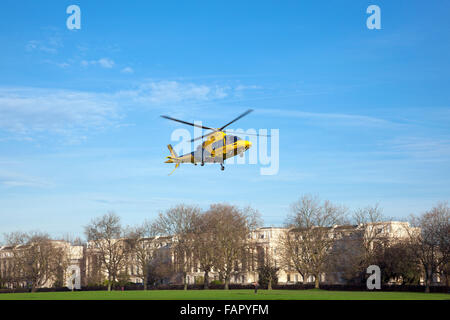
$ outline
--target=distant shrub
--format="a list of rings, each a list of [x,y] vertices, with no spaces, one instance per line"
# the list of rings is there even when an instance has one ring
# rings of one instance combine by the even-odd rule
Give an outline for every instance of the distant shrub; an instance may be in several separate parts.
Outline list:
[[[198,284],[204,284],[204,278],[203,276],[199,276],[198,278],[197,276],[195,283]]]

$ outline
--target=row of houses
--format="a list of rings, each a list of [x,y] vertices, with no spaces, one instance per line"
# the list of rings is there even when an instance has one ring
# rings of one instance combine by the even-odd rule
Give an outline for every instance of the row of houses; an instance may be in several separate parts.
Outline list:
[[[289,284],[313,282],[314,278],[310,276],[305,280],[295,269],[283,267],[280,255],[280,239],[288,229],[277,227],[263,227],[255,230],[249,235],[250,241],[253,245],[248,254],[258,259],[246,259],[247,263],[241,265],[240,271],[233,274],[230,283],[248,284],[258,281],[258,268],[267,256],[272,258],[274,266],[280,267],[278,274],[278,284]],[[89,242],[83,245],[73,245],[66,241],[58,241],[54,240],[52,245],[64,248],[69,256],[69,264],[64,274],[64,284],[68,287],[79,288],[93,282],[101,283],[106,277],[105,271],[101,269],[101,264],[94,245]],[[381,240],[388,241],[395,241],[407,237],[410,227],[407,222],[389,221],[369,224],[362,226],[353,225],[337,226],[332,227],[329,234],[334,235],[356,234],[360,237],[366,237],[370,234]],[[8,279],[8,275],[13,271],[11,261],[15,250],[21,250],[21,246],[2,246],[0,250],[0,279]],[[163,254],[167,262],[172,262],[176,259],[174,253],[171,249],[174,241],[174,236],[148,238],[153,244],[154,248]],[[130,282],[139,283],[143,281],[139,274],[139,266],[133,256],[129,256],[124,267]],[[187,283],[192,284],[201,282],[204,274],[195,261],[190,264],[187,276]],[[167,281],[175,284],[183,284],[183,277],[175,269]],[[320,282],[340,283],[339,277],[322,274]],[[213,270],[210,274],[210,280],[219,280],[220,272]],[[53,287],[55,279],[50,278],[40,287]],[[3,283],[7,287],[11,287],[13,283]]]

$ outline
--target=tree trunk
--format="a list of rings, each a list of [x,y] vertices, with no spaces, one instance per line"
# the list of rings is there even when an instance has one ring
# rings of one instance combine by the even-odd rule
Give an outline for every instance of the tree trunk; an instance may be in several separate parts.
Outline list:
[[[188,289],[187,276],[187,272],[185,272],[183,273],[184,281],[184,290],[187,290]]]
[[[144,290],[147,290],[148,286],[147,287],[148,279],[147,278],[149,277],[146,276],[145,275],[143,281],[145,282],[143,284]]]
[[[108,291],[111,291],[111,284],[112,286],[111,280],[111,276],[108,276]]]
[[[112,281],[111,286],[113,291],[115,289],[116,279],[116,273],[114,273],[112,277]]]
[[[209,271],[207,270],[205,270],[204,277],[204,289],[209,289]]]
[[[268,290],[272,290],[272,280],[270,276],[268,284]]]
[[[320,288],[320,275],[315,275],[315,288],[318,289]]]
[[[225,290],[229,290],[229,284],[230,280],[228,276],[226,276],[225,279],[225,284],[224,288]]]
[[[432,277],[432,273],[430,269],[431,268],[427,268],[426,272],[425,285],[425,292],[428,293],[430,292],[430,288]]]

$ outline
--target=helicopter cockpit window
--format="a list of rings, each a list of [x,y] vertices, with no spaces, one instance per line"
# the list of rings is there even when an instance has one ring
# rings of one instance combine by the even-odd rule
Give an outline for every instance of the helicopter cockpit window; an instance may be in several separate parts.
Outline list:
[[[237,142],[238,140],[242,140],[236,136],[227,135],[226,138],[226,144],[231,144]]]
[[[212,149],[215,149],[213,150],[220,148],[222,148],[224,145],[222,138],[221,140],[217,141],[212,144]]]

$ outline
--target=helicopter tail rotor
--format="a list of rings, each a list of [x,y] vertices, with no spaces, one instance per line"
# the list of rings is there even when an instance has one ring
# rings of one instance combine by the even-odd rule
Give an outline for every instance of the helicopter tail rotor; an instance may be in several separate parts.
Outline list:
[[[176,152],[174,150],[171,144],[170,144],[167,146],[171,155],[171,157],[177,158],[178,156]]]
[[[170,175],[179,167],[180,163],[176,163],[175,166],[175,167],[171,173],[168,174]]]
[[[177,153],[176,153],[171,144],[170,144],[167,146],[171,155],[166,157],[167,161],[166,159],[165,163],[175,163],[175,167],[173,171],[168,175],[170,175],[179,167],[180,163],[178,159],[177,160],[178,156]]]

